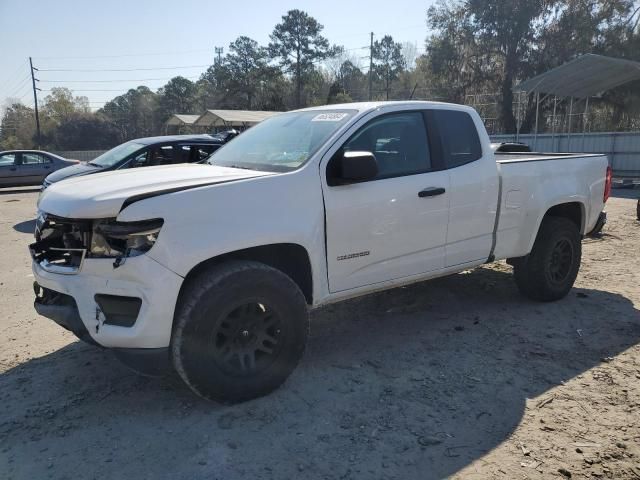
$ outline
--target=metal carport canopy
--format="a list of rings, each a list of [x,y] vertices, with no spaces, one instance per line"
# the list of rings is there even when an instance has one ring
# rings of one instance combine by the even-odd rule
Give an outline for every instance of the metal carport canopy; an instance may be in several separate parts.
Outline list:
[[[640,62],[621,59],[592,54],[585,54],[569,62],[523,82],[516,86],[513,90],[531,93],[542,93],[562,97],[585,98],[599,94],[605,91],[634,80],[640,79]]]
[[[229,110],[207,110],[195,123],[195,125],[206,126],[224,126],[228,127],[243,126],[251,126],[256,124],[267,118],[282,112],[268,111]]]
[[[167,120],[166,125],[173,125],[171,126],[180,125],[193,125],[201,115],[181,114],[174,114]]]

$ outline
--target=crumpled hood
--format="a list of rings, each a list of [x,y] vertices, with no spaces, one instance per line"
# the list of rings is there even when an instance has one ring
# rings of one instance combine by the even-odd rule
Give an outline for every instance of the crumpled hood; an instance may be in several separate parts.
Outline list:
[[[181,164],[104,172],[99,174],[74,177],[52,185],[43,192],[39,200],[38,210],[61,217],[77,219],[88,218],[103,218],[116,217],[127,200],[135,197],[141,198],[203,186],[267,175],[274,175],[272,173],[200,164]]]
[[[62,168],[53,172],[46,177],[46,181],[51,184],[55,183],[68,178],[72,177],[98,173],[102,172],[102,168],[84,163],[77,164]]]

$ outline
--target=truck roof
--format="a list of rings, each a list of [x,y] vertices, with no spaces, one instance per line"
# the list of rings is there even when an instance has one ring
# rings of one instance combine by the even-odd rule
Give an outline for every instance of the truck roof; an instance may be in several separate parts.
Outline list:
[[[431,106],[445,106],[450,107],[453,109],[472,111],[472,108],[464,105],[443,102],[427,101],[416,101],[384,101],[358,102],[338,104],[332,104],[312,107],[301,109],[295,111],[307,111],[326,110],[347,109],[356,110],[361,113],[367,111],[385,107],[402,106],[414,106],[417,108],[423,108]]]

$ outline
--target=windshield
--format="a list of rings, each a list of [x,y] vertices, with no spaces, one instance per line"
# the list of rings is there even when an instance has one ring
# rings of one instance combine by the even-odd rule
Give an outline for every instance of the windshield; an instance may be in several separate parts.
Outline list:
[[[285,172],[293,170],[303,165],[328,138],[351,118],[356,111],[350,110],[317,110],[311,111],[284,113],[268,119],[251,128],[217,151],[209,158],[208,163],[214,165],[274,172]]]
[[[90,165],[94,165],[102,167],[110,167],[115,165],[127,157],[131,154],[144,147],[145,145],[133,142],[127,142],[116,147],[106,152],[89,162]]]

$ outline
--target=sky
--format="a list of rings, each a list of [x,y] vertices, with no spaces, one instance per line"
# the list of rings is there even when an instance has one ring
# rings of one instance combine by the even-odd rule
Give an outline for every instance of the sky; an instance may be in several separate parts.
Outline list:
[[[273,28],[288,10],[296,8],[306,11],[324,26],[323,34],[333,44],[342,45],[366,67],[368,51],[371,31],[377,39],[388,33],[397,41],[416,43],[419,53],[424,52],[424,42],[427,35],[426,10],[435,0],[361,0],[357,1],[337,0],[292,1],[269,0],[243,0],[236,2],[181,0],[177,2],[141,0],[83,0],[0,0],[0,106],[6,104],[8,99],[20,99],[26,106],[34,104],[29,65],[30,55],[37,73],[40,103],[52,87],[67,87],[77,95],[87,96],[93,110],[103,106],[104,102],[139,85],[146,85],[155,91],[174,76],[181,75],[195,81],[214,59],[214,47],[223,47],[227,53],[229,43],[242,35],[251,37],[263,45],[267,44]]]

